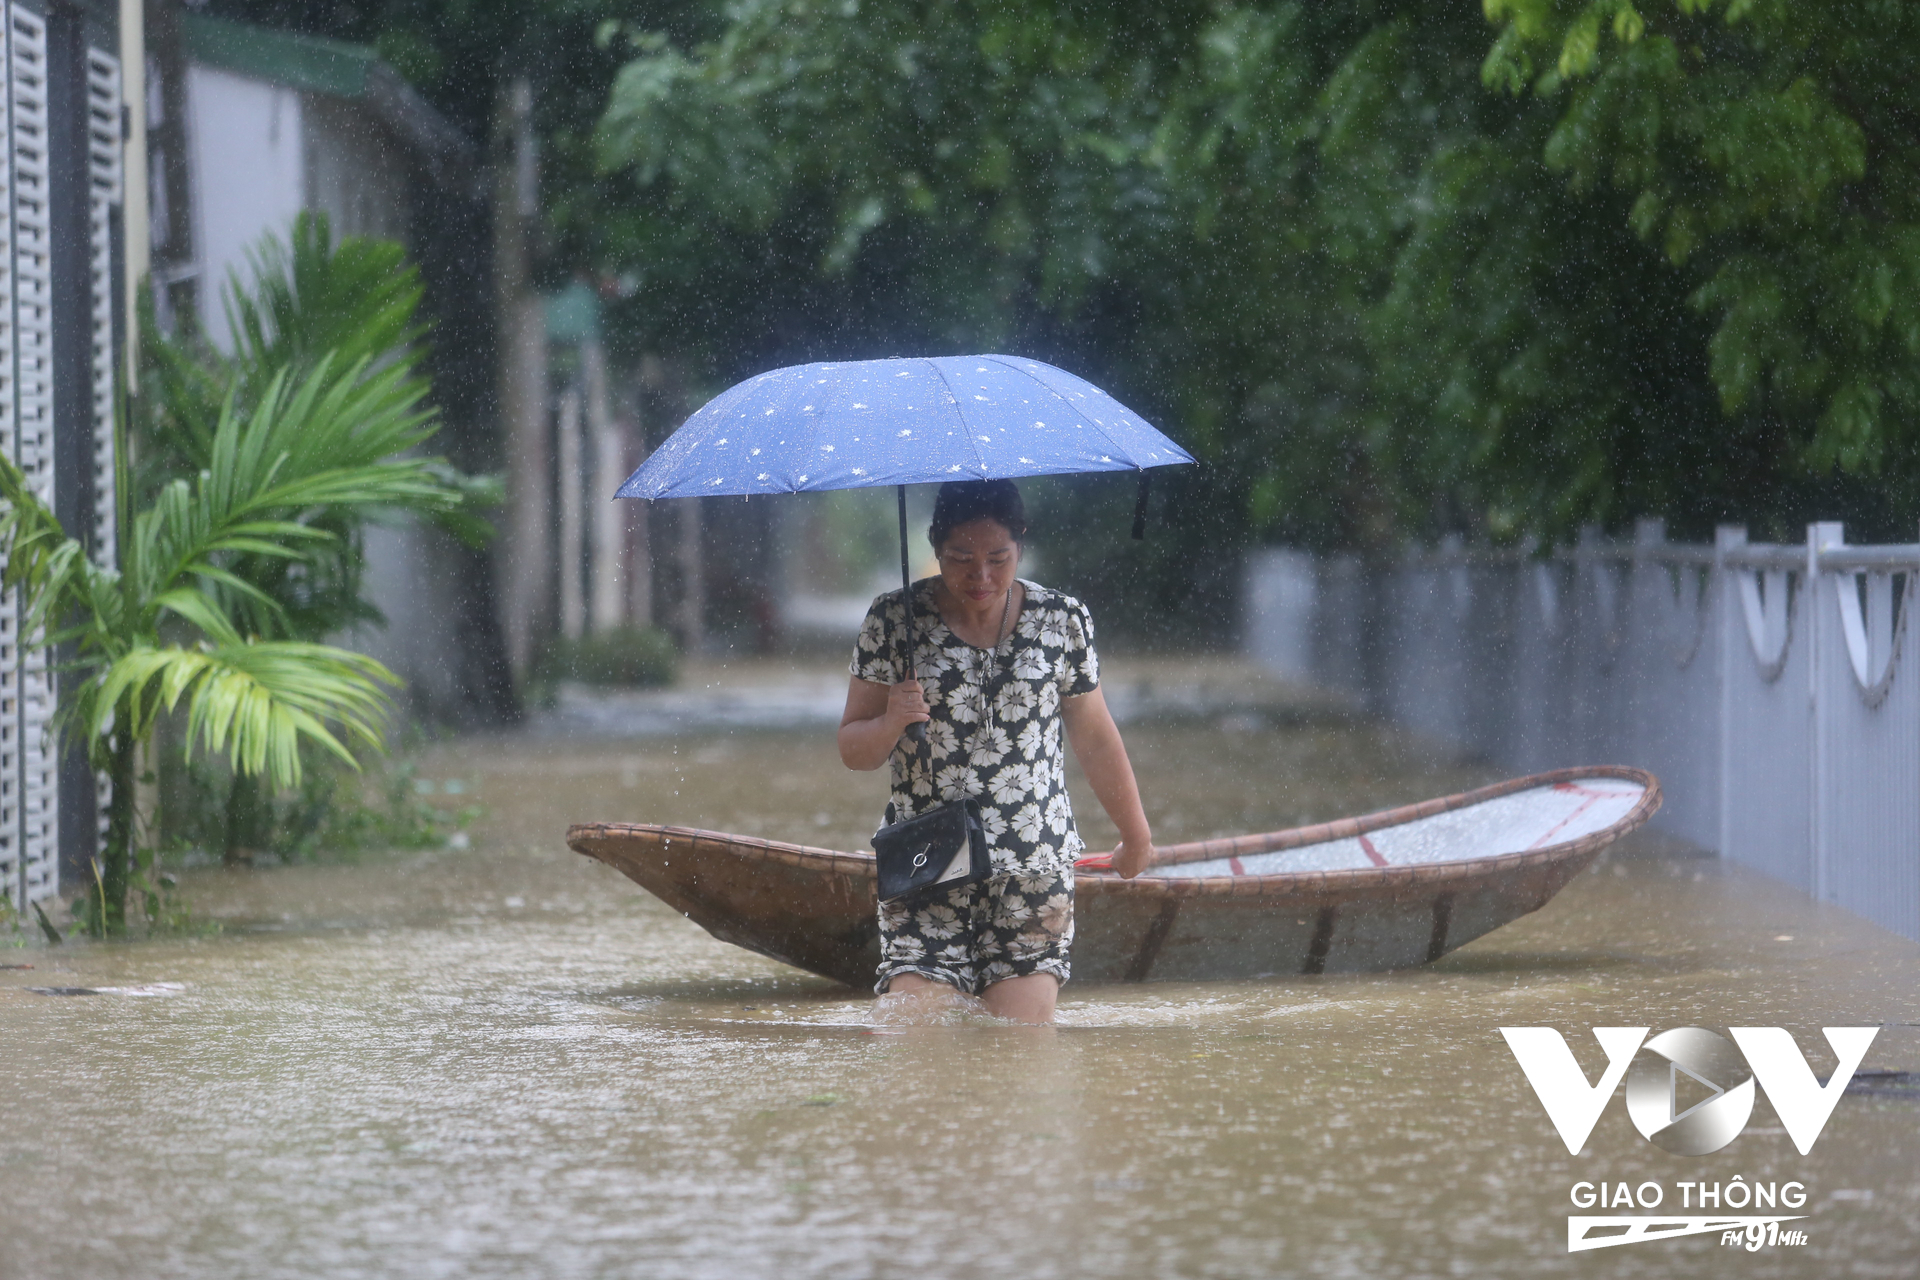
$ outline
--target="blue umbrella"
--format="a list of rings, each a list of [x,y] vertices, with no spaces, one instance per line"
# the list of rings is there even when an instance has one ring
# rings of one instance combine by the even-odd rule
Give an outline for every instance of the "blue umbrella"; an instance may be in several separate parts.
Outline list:
[[[806,364],[776,369],[738,383],[698,410],[627,479],[615,496],[645,499],[819,491],[892,485],[898,488],[903,587],[910,588],[905,493],[908,484],[1132,469],[1140,475],[1133,534],[1143,536],[1149,468],[1194,462],[1189,454],[1098,387],[1051,365],[1018,356],[973,356]]]
[[[1145,468],[1193,462],[1191,456],[1105,392],[1070,373],[1037,361],[1001,355],[804,364],[768,371],[737,384],[694,413],[620,488],[616,496],[651,499],[713,495],[765,494]]]

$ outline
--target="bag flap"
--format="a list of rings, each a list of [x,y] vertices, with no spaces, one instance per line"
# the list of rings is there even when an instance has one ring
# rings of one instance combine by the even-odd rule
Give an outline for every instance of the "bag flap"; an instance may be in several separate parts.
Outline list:
[[[961,848],[972,846],[971,831],[979,826],[977,815],[966,805],[948,803],[906,821],[881,828],[871,840],[875,850],[879,898],[885,902],[926,888],[939,880]]]

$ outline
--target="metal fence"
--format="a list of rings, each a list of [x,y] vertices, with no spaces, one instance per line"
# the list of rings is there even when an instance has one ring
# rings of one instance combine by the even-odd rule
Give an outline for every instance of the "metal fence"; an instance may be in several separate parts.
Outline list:
[[[1467,549],[1455,541],[1387,564],[1274,550],[1253,555],[1248,569],[1248,652],[1281,674],[1347,690],[1375,714],[1521,773],[1592,762],[1648,767],[1662,778],[1667,803],[1657,823],[1672,834],[1768,873],[1908,937],[1920,939],[1920,670],[1907,645],[1920,545],[1848,546],[1838,523],[1810,525],[1806,544],[1750,544],[1742,527],[1722,527],[1713,546],[1669,544],[1660,521],[1641,521],[1630,543],[1586,540],[1551,556]]]

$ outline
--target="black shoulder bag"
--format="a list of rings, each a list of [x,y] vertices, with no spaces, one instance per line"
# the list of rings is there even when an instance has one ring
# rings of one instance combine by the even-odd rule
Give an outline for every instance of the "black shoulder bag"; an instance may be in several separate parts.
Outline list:
[[[876,855],[879,900],[885,902],[930,896],[933,891],[987,879],[992,871],[978,803],[969,797],[943,803],[917,816],[885,825],[871,838]],[[989,655],[992,665],[982,683],[984,705],[977,726],[987,723],[992,708],[1000,635]],[[903,595],[907,659],[902,668],[912,676],[914,649],[911,590]],[[931,749],[923,724],[916,724],[917,756],[933,788]],[[1004,633],[1012,599],[1010,587],[1000,629]]]

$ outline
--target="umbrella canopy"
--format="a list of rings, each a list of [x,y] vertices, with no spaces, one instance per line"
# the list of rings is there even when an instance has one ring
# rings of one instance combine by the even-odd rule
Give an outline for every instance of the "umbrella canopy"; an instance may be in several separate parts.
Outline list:
[[[1194,461],[1188,453],[1098,387],[1053,366],[1017,356],[975,356],[806,364],[769,371],[737,384],[697,411],[628,478],[616,496],[651,499],[716,495],[749,495],[1148,468]]]
[[[1056,367],[1018,356],[974,356],[809,364],[772,370],[737,384],[697,411],[626,480],[615,496],[646,499],[801,492],[884,486],[896,486],[903,593],[911,588],[905,488],[909,484],[1119,470],[1139,472],[1133,536],[1144,536],[1148,468],[1194,461],[1188,453],[1100,389]],[[912,611],[907,611],[903,652],[914,654]],[[916,723],[908,732],[918,742],[925,731]]]

